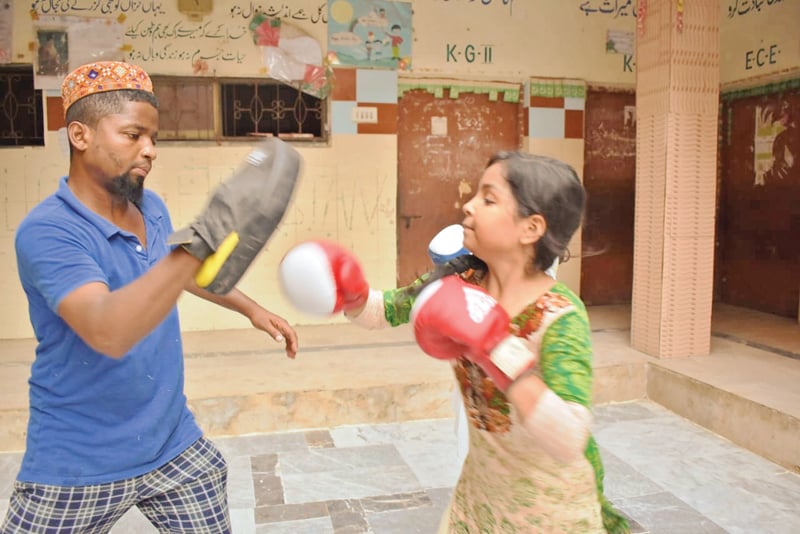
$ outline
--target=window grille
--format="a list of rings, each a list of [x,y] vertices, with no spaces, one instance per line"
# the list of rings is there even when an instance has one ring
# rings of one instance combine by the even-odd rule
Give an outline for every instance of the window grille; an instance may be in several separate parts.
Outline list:
[[[222,123],[222,136],[227,137],[242,137],[270,135],[299,139],[318,139],[323,137],[324,111],[324,100],[311,96],[285,84],[277,83],[268,83],[260,81],[239,81],[225,82],[221,83]]]
[[[34,75],[32,65],[0,65],[0,146],[44,146],[44,128],[42,90],[34,90]]]
[[[271,135],[294,141],[327,141],[327,100],[314,97],[291,86],[277,81],[260,79],[214,79],[162,76],[153,76],[154,90],[160,102],[159,141],[179,141],[242,140]],[[44,146],[44,119],[42,91],[34,88],[33,65],[0,65],[0,146]]]
[[[159,101],[159,140],[214,140],[216,136],[214,125],[214,86],[211,80],[189,80],[181,78],[157,77],[152,77],[155,93]]]
[[[326,118],[327,102],[278,81],[241,79],[203,79],[161,76],[153,76],[154,90],[160,102],[160,118],[159,141],[180,140],[236,140],[271,135],[294,141],[327,141]]]

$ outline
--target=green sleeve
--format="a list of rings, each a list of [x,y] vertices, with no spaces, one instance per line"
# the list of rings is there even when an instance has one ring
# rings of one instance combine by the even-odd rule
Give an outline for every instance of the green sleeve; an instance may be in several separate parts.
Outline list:
[[[385,315],[387,322],[393,327],[408,323],[410,319],[411,309],[415,301],[416,295],[416,290],[421,285],[429,278],[430,274],[426,273],[409,285],[404,287],[383,291],[383,296]]]
[[[545,383],[558,395],[566,401],[579,403],[591,410],[593,371],[591,332],[585,307],[578,297],[570,292],[556,291],[566,296],[576,307],[554,321],[546,331],[543,338],[540,353],[540,366]],[[604,469],[599,449],[594,437],[590,436],[584,452],[595,473],[595,478],[605,531],[610,534],[629,534],[631,530],[627,520],[608,500],[604,494]]]
[[[566,401],[578,403],[590,409],[593,377],[591,340],[588,320],[581,308],[568,312],[554,321],[545,332],[540,350],[540,366],[544,382],[560,397]]]

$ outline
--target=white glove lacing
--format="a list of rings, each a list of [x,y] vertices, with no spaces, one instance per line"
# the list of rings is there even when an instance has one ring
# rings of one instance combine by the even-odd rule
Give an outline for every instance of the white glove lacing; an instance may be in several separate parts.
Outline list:
[[[344,315],[353,323],[370,330],[385,328],[390,325],[385,316],[385,311],[383,299],[383,292],[380,290],[370,289],[367,301],[364,308],[360,314],[355,316],[349,315],[346,311]]]

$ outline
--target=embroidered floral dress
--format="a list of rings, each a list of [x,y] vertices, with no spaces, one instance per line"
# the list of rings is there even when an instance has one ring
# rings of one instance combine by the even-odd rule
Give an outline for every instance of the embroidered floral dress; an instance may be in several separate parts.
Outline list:
[[[559,462],[537,446],[525,429],[512,404],[478,366],[464,358],[452,363],[463,398],[469,423],[469,451],[440,532],[461,533],[561,533],[630,532],[627,523],[603,496],[603,469],[596,443],[591,436],[583,457],[569,464]],[[589,323],[584,305],[574,293],[560,282],[511,320],[510,331],[515,335],[527,338],[540,347],[540,360],[535,372],[562,399],[591,408],[592,372],[592,355]],[[405,297],[402,290],[384,291],[386,317],[390,324],[397,325],[408,322],[413,300]]]

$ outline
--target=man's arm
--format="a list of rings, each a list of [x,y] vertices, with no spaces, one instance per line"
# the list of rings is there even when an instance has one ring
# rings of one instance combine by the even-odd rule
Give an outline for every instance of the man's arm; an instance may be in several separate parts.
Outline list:
[[[95,281],[82,285],[64,297],[58,305],[57,312],[78,335],[93,349],[113,358],[120,358],[165,318],[192,277],[200,273],[205,288],[221,297],[216,302],[246,314],[255,327],[270,332],[287,332],[287,352],[292,357],[296,348],[296,337],[284,320],[271,314],[237,292],[231,296],[221,296],[230,291],[269,239],[284,215],[294,190],[301,163],[300,155],[287,144],[272,137],[253,148],[238,170],[214,190],[207,205],[192,224],[170,236],[168,243],[184,245],[171,252],[143,275],[121,288],[111,291],[104,282]]]
[[[110,291],[107,285],[101,282],[93,282],[80,286],[62,299],[58,307],[58,313],[69,326],[93,349],[112,358],[122,358],[137,343],[162,321],[174,306],[183,289],[200,267],[201,262],[179,247],[162,259],[143,275],[132,282],[114,291]]]
[[[193,279],[189,279],[185,287],[187,291],[203,299],[239,313],[248,318],[254,327],[267,333],[278,342],[284,341],[287,357],[294,358],[298,349],[298,342],[296,333],[285,319],[267,310],[241,291],[235,288],[225,294],[215,294],[198,287]]]

